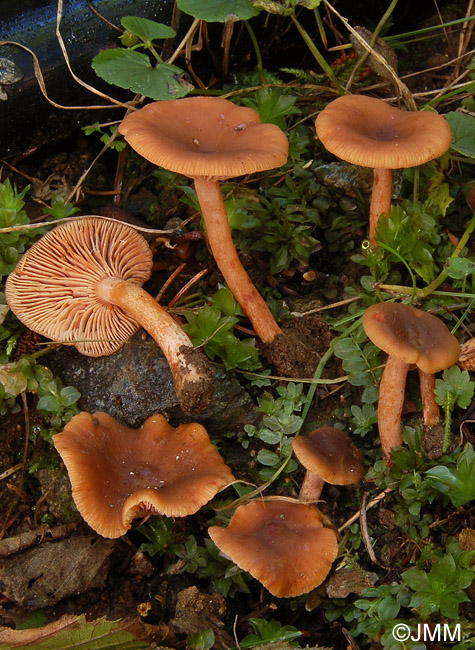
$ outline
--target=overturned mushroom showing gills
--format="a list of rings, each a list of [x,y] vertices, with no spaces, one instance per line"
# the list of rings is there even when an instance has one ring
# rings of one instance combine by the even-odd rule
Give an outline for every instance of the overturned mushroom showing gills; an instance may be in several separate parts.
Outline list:
[[[119,126],[119,130],[131,147],[149,161],[164,168],[184,175],[193,179],[203,215],[210,247],[219,268],[232,292],[251,321],[258,336],[265,342],[271,342],[281,331],[264,300],[253,284],[240,261],[233,243],[225,206],[219,185],[220,180],[280,167],[286,162],[288,153],[288,140],[277,125],[261,123],[258,113],[249,108],[237,106],[228,100],[215,97],[191,97],[152,103],[127,115]]]
[[[323,527],[322,520],[318,510],[312,506],[277,499],[266,501],[255,501],[237,508],[226,529],[216,526],[210,527],[208,532],[211,538],[221,551],[242,569],[248,572],[259,581],[276,597],[294,597],[310,591],[324,581],[338,552],[338,545],[335,531]]]
[[[356,165],[374,168],[374,180],[370,210],[370,240],[373,245],[377,245],[375,233],[380,215],[389,213],[392,191],[392,170],[421,165],[444,154],[450,146],[452,137],[450,126],[443,116],[427,111],[409,112],[398,109],[377,98],[358,95],[347,95],[338,98],[329,103],[316,119],[315,125],[318,137],[326,149],[343,160]]]
[[[62,432],[53,436],[53,441],[68,470],[75,504],[86,522],[103,537],[116,538],[126,533],[134,518],[148,513],[179,517],[194,514],[228,484],[234,480],[232,473],[212,444],[204,427],[196,423],[181,425],[175,429],[160,415],[152,416],[137,430],[127,428],[105,413],[90,414],[84,411],[71,419]]]
[[[6,300],[11,309],[26,326],[50,339],[74,345],[82,354],[93,356],[109,355],[116,351],[142,326],[155,340],[169,363],[178,397],[184,411],[188,413],[198,412],[209,404],[213,388],[213,373],[203,353],[194,349],[191,340],[176,321],[141,286],[150,276],[153,256],[145,239],[132,228],[120,223],[89,216],[76,221],[61,224],[45,235],[27,251],[6,283]]]
[[[298,436],[293,439],[292,446],[294,452],[300,462],[307,470],[300,492],[299,497],[302,501],[314,501],[319,499],[325,482],[336,485],[357,484],[363,478],[363,462],[361,452],[344,432],[334,427],[322,427],[305,436]]]
[[[389,355],[383,373],[380,385],[378,407],[378,424],[384,460],[389,461],[391,448],[402,445],[401,417],[404,401],[406,378],[411,365],[415,363],[419,371],[423,409],[424,424],[431,427],[439,422],[439,407],[435,400],[434,390],[435,384],[435,373],[448,368],[455,364],[459,358],[460,346],[455,336],[451,334],[444,322],[438,318],[424,311],[405,304],[387,302],[373,305],[367,309],[363,316],[363,326],[367,335],[373,343]]]

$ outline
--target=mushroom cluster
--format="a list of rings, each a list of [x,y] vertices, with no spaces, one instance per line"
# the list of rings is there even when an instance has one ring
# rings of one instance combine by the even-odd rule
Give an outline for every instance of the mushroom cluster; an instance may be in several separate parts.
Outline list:
[[[141,287],[151,274],[152,256],[148,243],[132,227],[88,215],[76,221],[60,224],[31,247],[6,282],[6,300],[23,324],[50,339],[75,346],[83,355],[100,356],[114,353],[142,326],[158,343],[169,364],[184,413],[195,413],[207,407],[213,391],[213,373],[204,354],[196,349],[177,321]],[[106,413],[79,413],[52,439],[69,472],[74,500],[85,521],[102,536],[115,538],[127,533],[134,518],[149,513],[178,517],[194,514],[234,480],[233,474],[211,442],[203,425],[193,423],[172,427],[160,413],[146,420],[139,430],[129,429]],[[221,273],[263,342],[271,343],[282,331],[242,265],[234,246],[219,181],[282,166],[287,161],[288,143],[282,131],[273,124],[262,124],[257,112],[217,97],[191,97],[152,103],[127,115],[118,129],[133,148],[152,163],[192,178],[203,216],[208,242]],[[325,482],[337,485],[357,484],[363,477],[362,454],[344,432],[328,425],[292,440],[293,451],[307,471],[297,500],[277,497],[252,501],[235,509],[227,528],[211,526],[208,534],[222,553],[262,583],[276,597],[294,597],[312,590],[325,579],[339,551],[335,529],[324,525],[322,514],[311,502],[319,500]],[[370,240],[376,245],[376,225],[381,214],[387,214],[390,206],[393,169],[419,165],[445,153],[452,136],[447,122],[435,113],[406,113],[372,97],[345,96],[332,101],[315,120],[318,137],[331,152],[350,163],[374,167],[374,183],[370,214]],[[435,373],[456,363],[461,347],[442,321],[427,313],[404,304],[386,303],[371,306],[364,314],[363,327],[371,340],[389,355],[381,381],[378,416],[383,456],[389,462],[392,447],[402,444],[401,417],[407,372],[415,365],[419,368],[425,425],[437,424],[440,412],[434,398]]]

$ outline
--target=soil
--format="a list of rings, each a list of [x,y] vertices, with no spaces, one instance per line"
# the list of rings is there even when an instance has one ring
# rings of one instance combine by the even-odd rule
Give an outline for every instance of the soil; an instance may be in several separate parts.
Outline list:
[[[268,360],[276,369],[279,374],[285,377],[309,379],[313,377],[323,355],[328,349],[333,338],[328,325],[318,314],[310,314],[284,322],[282,326],[282,334],[278,334],[271,343],[262,346],[263,353]],[[327,378],[334,378],[342,374],[341,365],[337,359],[325,365],[323,376]]]
[[[194,414],[199,413],[208,408],[213,394],[214,386],[214,372],[207,358],[200,349],[185,346],[181,346],[180,352],[186,359],[187,365],[179,395],[182,408],[186,414]],[[199,375],[200,381],[191,380],[187,380],[187,376],[191,373],[195,376]]]

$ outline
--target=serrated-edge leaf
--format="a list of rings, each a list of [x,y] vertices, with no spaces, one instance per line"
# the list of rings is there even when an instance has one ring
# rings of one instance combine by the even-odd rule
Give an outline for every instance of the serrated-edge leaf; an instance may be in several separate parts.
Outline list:
[[[93,58],[92,66],[96,73],[107,82],[157,100],[172,99],[183,97],[192,89],[192,85],[180,79],[184,71],[172,64],[160,63],[153,68],[147,55],[133,50],[118,48],[112,48],[101,52]]]
[[[107,621],[105,617],[87,623],[84,615],[78,616],[65,615],[58,620],[43,627],[19,631],[8,628],[0,628],[0,650],[10,650],[14,648],[18,650],[79,650],[138,650],[149,647],[149,643],[142,640],[133,632],[135,624],[138,629],[146,626],[139,621]],[[163,630],[153,630],[151,635],[155,637],[155,632],[162,632]],[[163,640],[167,633],[161,635]]]

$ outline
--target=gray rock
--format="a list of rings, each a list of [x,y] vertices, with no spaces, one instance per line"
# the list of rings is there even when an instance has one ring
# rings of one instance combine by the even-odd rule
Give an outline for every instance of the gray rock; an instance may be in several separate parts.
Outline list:
[[[239,430],[247,423],[256,424],[260,417],[250,396],[235,379],[220,368],[216,369],[214,394],[210,405],[207,410],[195,416],[187,416],[182,412],[176,395],[172,376],[166,360],[155,343],[148,337],[144,340],[141,331],[115,354],[104,357],[88,357],[80,354],[75,348],[66,346],[52,353],[46,362],[56,376],[60,377],[65,385],[75,386],[81,392],[80,408],[89,412],[103,411],[130,427],[137,428],[149,417],[156,413],[167,413],[173,426],[185,422],[196,421],[201,423],[213,434]]]

